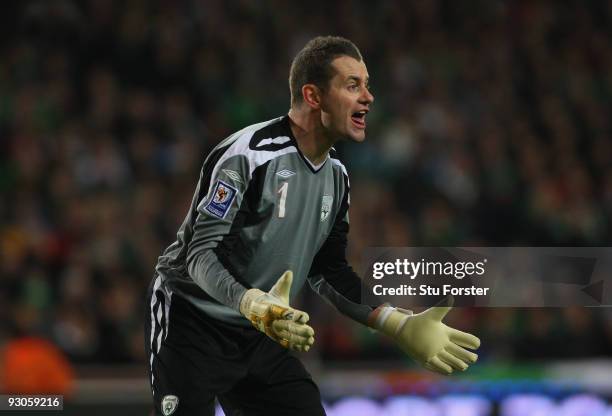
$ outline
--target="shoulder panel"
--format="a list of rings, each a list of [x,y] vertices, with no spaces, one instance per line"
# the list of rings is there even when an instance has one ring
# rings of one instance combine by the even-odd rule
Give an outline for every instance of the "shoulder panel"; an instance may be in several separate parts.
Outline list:
[[[212,174],[213,178],[217,176],[218,172],[227,160],[234,157],[244,157],[248,163],[248,181],[252,178],[253,173],[256,168],[274,159],[287,154],[299,152],[282,127],[282,117],[262,123],[259,123],[248,127],[236,133],[222,142],[219,146],[226,146],[226,149],[216,162]]]
[[[348,173],[345,166],[344,165],[339,159],[337,159],[335,155],[333,155],[330,151],[330,159],[332,162],[334,166],[336,166],[341,169],[342,173],[347,177],[348,180]]]

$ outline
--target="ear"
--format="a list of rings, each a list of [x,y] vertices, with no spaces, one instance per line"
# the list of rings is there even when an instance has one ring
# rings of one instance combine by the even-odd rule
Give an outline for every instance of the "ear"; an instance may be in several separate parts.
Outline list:
[[[312,84],[304,84],[301,91],[302,92],[303,100],[310,108],[315,109],[320,109],[321,105],[321,91],[316,85]]]

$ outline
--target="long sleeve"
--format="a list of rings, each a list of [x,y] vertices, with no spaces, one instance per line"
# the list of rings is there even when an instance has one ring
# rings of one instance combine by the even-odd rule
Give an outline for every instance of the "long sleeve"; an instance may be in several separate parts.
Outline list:
[[[247,289],[243,283],[239,281],[236,271],[232,270],[225,253],[224,247],[228,245],[239,227],[241,220],[240,210],[250,182],[250,177],[248,161],[242,156],[227,157],[227,152],[225,157],[220,157],[216,160],[208,160],[203,170],[203,176],[210,176],[201,183],[209,185],[209,190],[198,206],[193,231],[193,235],[189,244],[187,254],[187,267],[189,275],[206,293],[217,301],[238,311],[240,299]]]
[[[345,191],[339,212],[336,217],[334,225],[330,234],[315,257],[309,275],[309,283],[314,290],[343,314],[360,323],[367,325],[368,317],[375,307],[361,303],[362,281],[349,264],[346,258],[347,236],[349,230],[348,213],[349,199],[348,178],[345,177],[346,184]]]

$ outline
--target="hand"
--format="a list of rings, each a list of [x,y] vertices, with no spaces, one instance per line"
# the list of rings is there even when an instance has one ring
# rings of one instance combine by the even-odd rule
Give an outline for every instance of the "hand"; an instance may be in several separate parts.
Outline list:
[[[448,376],[455,370],[465,371],[470,364],[475,363],[478,357],[475,353],[469,352],[466,348],[474,350],[480,346],[480,340],[474,335],[454,329],[444,324],[442,320],[452,307],[433,307],[419,314],[414,314],[410,311],[383,305],[375,310],[371,317],[372,326],[394,339],[400,348],[416,361],[428,369]]]
[[[309,319],[308,313],[289,307],[289,297],[293,276],[292,271],[288,270],[282,275],[269,292],[264,292],[259,289],[249,289],[243,296],[240,303],[240,312],[260,331],[264,333],[284,347],[298,351],[308,351],[314,342],[314,330],[307,323]]]

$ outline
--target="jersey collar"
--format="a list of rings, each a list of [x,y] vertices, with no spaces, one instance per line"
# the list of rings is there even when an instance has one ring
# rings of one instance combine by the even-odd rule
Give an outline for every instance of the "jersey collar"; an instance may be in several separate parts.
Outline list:
[[[292,144],[297,150],[297,152],[311,172],[315,173],[315,174],[322,170],[322,169],[330,158],[329,151],[324,161],[320,165],[316,166],[304,155],[298,145],[297,141],[294,136],[291,129],[289,115],[282,116],[282,125],[286,131],[286,135],[289,137]]]

